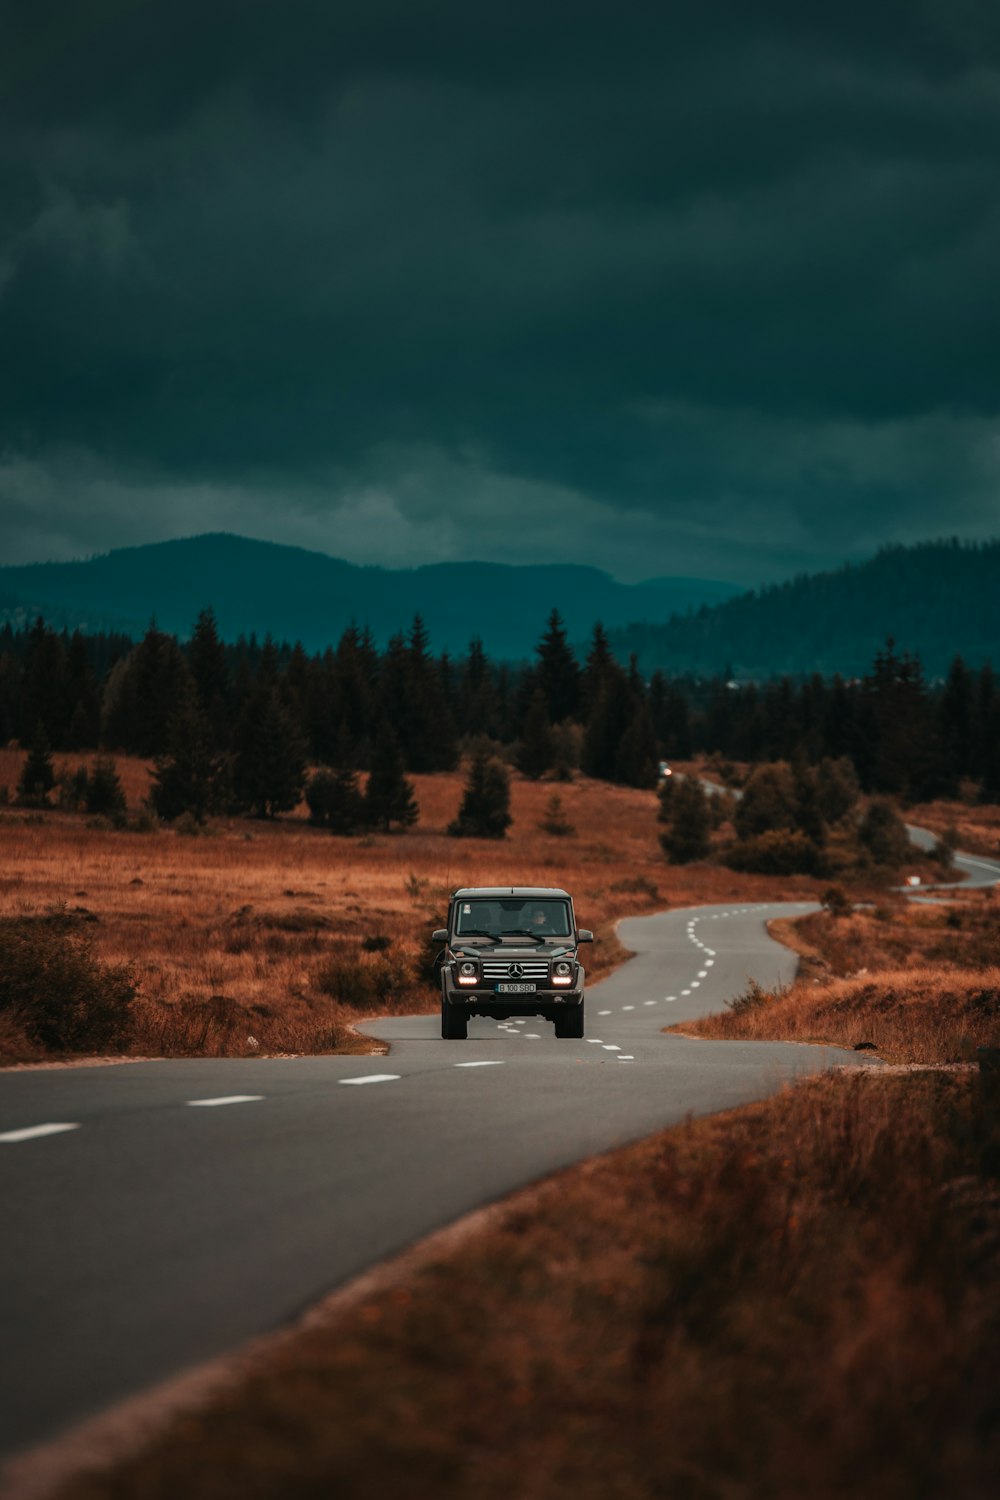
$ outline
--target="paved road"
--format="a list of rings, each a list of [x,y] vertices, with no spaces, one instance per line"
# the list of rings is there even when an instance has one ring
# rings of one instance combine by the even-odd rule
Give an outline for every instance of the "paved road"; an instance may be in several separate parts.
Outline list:
[[[786,1079],[856,1058],[848,1053],[791,1045],[702,1042],[662,1035],[663,1025],[719,1008],[752,977],[767,985],[793,977],[795,958],[766,936],[765,919],[810,910],[808,906],[705,907],[622,922],[621,936],[638,956],[590,993],[586,1040],[557,1042],[546,1022],[472,1022],[468,1042],[441,1042],[435,1018],[410,1017],[372,1023],[367,1030],[392,1044],[388,1057],[168,1061],[98,1068],[0,1072],[0,1201],[5,1206],[0,1258],[3,1399],[0,1403],[0,1454],[33,1445],[128,1394],[284,1323],[333,1287],[430,1231],[559,1167],[678,1122],[689,1112],[711,1112],[764,1096]]]

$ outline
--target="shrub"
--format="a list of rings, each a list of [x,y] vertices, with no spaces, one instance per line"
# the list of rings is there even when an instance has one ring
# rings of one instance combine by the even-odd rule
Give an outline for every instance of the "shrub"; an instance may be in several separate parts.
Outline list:
[[[44,920],[28,919],[0,923],[0,1011],[13,1018],[32,1042],[54,1052],[120,1049],[128,1043],[132,1029],[132,1008],[136,992],[133,978],[127,965],[103,966],[93,956],[87,939],[62,916]]]
[[[811,874],[822,874],[822,850],[802,832],[783,829],[773,829],[750,838],[737,841],[729,850],[726,861],[730,868],[743,872],[772,875]]]
[[[829,915],[835,918],[847,917],[853,913],[853,903],[848,895],[839,886],[832,886],[826,890],[822,898],[822,906]]]
[[[314,983],[320,991],[341,1004],[357,1010],[370,1010],[382,1006],[394,995],[405,995],[413,988],[413,973],[403,959],[382,953],[363,955],[358,950],[342,949],[328,957],[314,973]]]
[[[728,1009],[735,1015],[744,1015],[749,1012],[758,1010],[773,1002],[778,997],[773,993],[768,991],[755,980],[751,978],[748,982],[746,990],[729,1000],[725,1002]]]

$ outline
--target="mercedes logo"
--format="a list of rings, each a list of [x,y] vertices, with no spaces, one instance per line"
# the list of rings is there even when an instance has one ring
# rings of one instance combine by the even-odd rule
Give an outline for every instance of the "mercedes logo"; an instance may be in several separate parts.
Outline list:
[[[516,978],[521,978],[524,972],[523,966],[519,963],[515,962],[509,965],[508,972],[511,977]]]

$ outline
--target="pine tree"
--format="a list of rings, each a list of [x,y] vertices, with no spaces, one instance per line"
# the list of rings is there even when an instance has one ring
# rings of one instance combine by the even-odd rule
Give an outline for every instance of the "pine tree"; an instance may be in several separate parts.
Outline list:
[[[521,773],[530,779],[537,780],[552,766],[554,755],[553,740],[546,707],[545,695],[537,687],[532,696],[522,724],[515,762]]]
[[[229,797],[229,761],[215,748],[213,731],[198,698],[191,692],[177,709],[169,724],[166,753],[157,759],[150,796],[152,806],[159,817],[171,821],[186,813],[202,824],[210,814],[222,811]]]
[[[233,769],[236,805],[258,817],[273,817],[279,812],[293,809],[301,798],[306,772],[306,751],[297,725],[280,698],[272,667],[262,659],[261,680],[247,702],[237,728]]]
[[[584,718],[589,721],[593,713],[606,677],[610,671],[616,666],[606,631],[601,623],[597,622],[594,627],[581,681],[581,700]]]
[[[99,754],[95,758],[87,774],[84,795],[84,804],[88,814],[111,818],[119,817],[126,812],[126,797],[114,758],[105,754]]]
[[[536,648],[538,660],[536,679],[543,694],[550,723],[557,724],[568,718],[575,718],[580,712],[580,669],[568,644],[564,625],[558,610],[553,609],[548,619],[546,630]]]
[[[220,749],[227,748],[229,741],[230,678],[225,648],[219,638],[216,619],[212,609],[207,607],[201,610],[197,618],[188,648],[188,658],[200,706],[207,719],[215,746]]]
[[[538,826],[540,830],[552,836],[567,837],[575,835],[576,827],[567,819],[562,799],[559,793],[555,793],[549,798]]]
[[[191,672],[175,638],[160,631],[153,621],[141,643],[113,670],[105,691],[103,737],[106,743],[141,756],[153,757],[165,754],[170,720],[191,688]]]
[[[474,637],[470,644],[462,672],[461,691],[458,697],[458,714],[460,729],[463,734],[497,736],[499,731],[497,699],[492,670],[479,637]]]
[[[658,761],[656,740],[649,706],[644,697],[636,701],[632,717],[623,735],[616,752],[614,767],[614,779],[617,783],[638,788],[651,788],[656,786]]]
[[[372,755],[371,769],[365,793],[365,820],[368,825],[388,830],[393,823],[403,829],[412,826],[419,819],[419,808],[415,798],[412,785],[405,777],[403,759],[399,743],[388,719],[383,719],[376,734]]]
[[[610,662],[605,671],[586,726],[582,760],[583,769],[588,776],[611,781],[615,779],[620,744],[633,718],[635,706],[626,675],[617,663]]]
[[[699,781],[686,776],[674,790],[671,797],[668,828],[660,835],[661,845],[669,861],[674,864],[683,864],[705,858],[710,848],[711,815],[707,796]]]
[[[457,818],[447,828],[451,836],[503,839],[512,821],[510,813],[510,781],[506,768],[485,749],[479,748],[474,754],[471,761],[463,799]]]
[[[47,807],[49,795],[56,783],[56,779],[49,748],[49,742],[43,724],[39,720],[28,746],[28,753],[22,768],[17,787],[18,800],[24,805],[35,807]]]
[[[68,702],[67,657],[65,645],[58,634],[48,628],[40,616],[29,629],[21,677],[20,733],[25,740],[41,726],[48,746],[64,747],[73,708]]]
[[[358,777],[350,762],[350,747],[345,735],[341,736],[335,764],[332,768],[322,767],[314,774],[307,785],[305,795],[310,811],[310,821],[317,825],[327,827],[334,834],[349,835],[358,831],[365,823],[365,803],[359,788]]]

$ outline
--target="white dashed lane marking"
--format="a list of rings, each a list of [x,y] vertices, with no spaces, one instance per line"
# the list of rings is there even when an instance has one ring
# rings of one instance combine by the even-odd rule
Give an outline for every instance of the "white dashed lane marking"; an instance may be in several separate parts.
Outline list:
[[[631,1004],[630,1005],[626,1005],[622,1007],[623,1011],[633,1011],[635,1008],[635,1006]]]
[[[616,1052],[620,1051],[620,1047],[616,1044],[604,1044],[604,1050],[607,1050]]]
[[[609,1010],[602,1010],[598,1012],[598,1016],[604,1017],[609,1016],[612,1012]]]
[[[256,1095],[235,1095],[229,1096],[210,1097],[185,1101],[188,1107],[215,1107],[261,1101],[264,1096]]]
[[[0,1143],[14,1144],[72,1131],[80,1128],[78,1124],[71,1123],[52,1122],[0,1133]]]
[[[528,1033],[526,1032],[521,1034],[527,1039],[541,1039],[541,1034],[533,1033]]]
[[[504,1059],[493,1059],[489,1060],[479,1060],[455,1063],[454,1066],[460,1068],[473,1068],[504,1065]]]
[[[375,1074],[338,1080],[339,1083],[345,1085],[360,1085],[378,1083],[389,1081],[398,1081],[401,1075],[381,1074]]]
[[[589,1044],[594,1045],[603,1045],[602,1039],[592,1038],[588,1039]]]
[[[657,1002],[654,1000],[647,1000],[643,1002],[645,1006],[654,1006]]]

